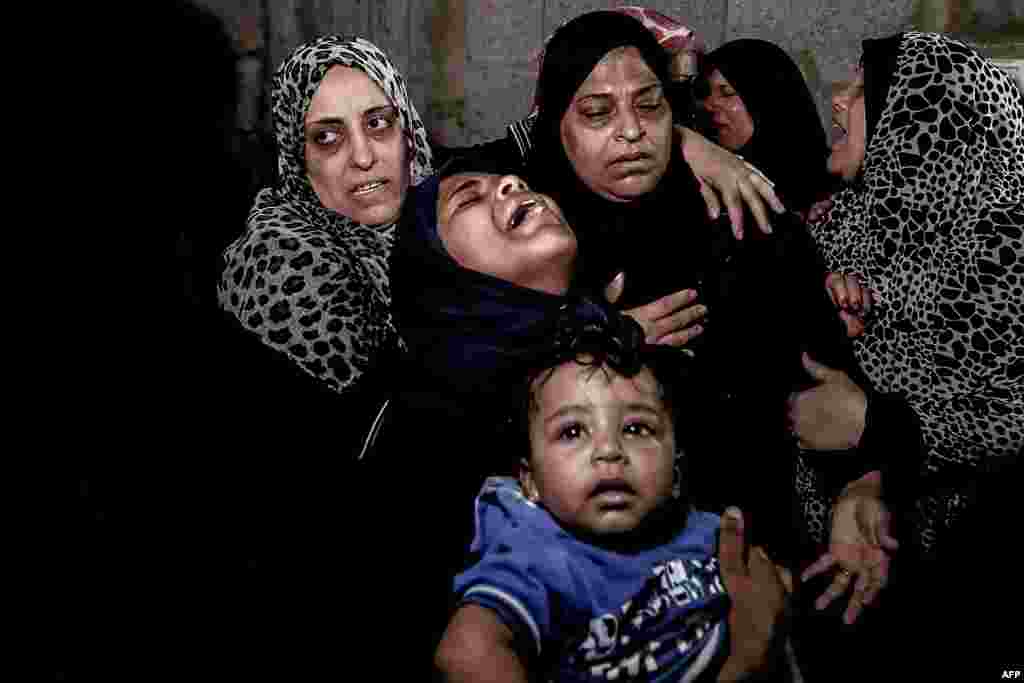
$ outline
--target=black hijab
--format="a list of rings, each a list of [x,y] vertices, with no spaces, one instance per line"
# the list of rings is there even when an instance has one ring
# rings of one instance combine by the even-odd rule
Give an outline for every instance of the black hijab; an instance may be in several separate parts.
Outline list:
[[[470,398],[480,409],[501,400],[502,389],[518,379],[532,350],[550,342],[551,331],[565,309],[576,309],[580,318],[605,318],[609,313],[598,305],[572,297],[560,296],[525,288],[490,275],[464,268],[449,255],[438,233],[437,208],[441,178],[461,172],[503,173],[500,164],[481,153],[453,158],[439,173],[409,191],[399,224],[397,239],[391,263],[392,302],[396,326],[408,350],[409,374],[404,381],[422,390],[444,390],[464,401]]]
[[[826,163],[831,150],[815,102],[798,67],[784,50],[771,42],[757,39],[741,39],[728,42],[707,55],[702,71],[706,78],[717,68],[739,94],[754,123],[754,133],[750,141],[736,152],[769,176],[789,208],[804,211],[833,186],[834,180],[828,175]]]
[[[633,202],[613,202],[594,193],[578,177],[562,146],[560,124],[576,92],[599,62],[611,50],[628,46],[636,48],[664,87],[670,83],[668,55],[640,21],[618,12],[602,11],[583,14],[558,29],[547,45],[538,84],[539,115],[534,127],[532,152],[527,162],[527,180],[534,189],[554,197],[577,234],[579,249],[575,282],[580,291],[595,298],[618,271],[626,271],[626,287],[619,304],[626,308],[648,302],[682,288],[677,274],[686,251],[679,242],[687,229],[664,225],[669,217],[684,225],[688,220],[706,224],[706,213],[697,182],[674,144],[668,171],[654,190]],[[660,258],[671,262],[659,263]]]
[[[896,71],[901,42],[904,34],[899,33],[889,37],[878,39],[867,39],[862,42],[863,51],[860,64],[863,70],[864,78],[866,133],[866,143],[870,141],[876,129],[887,99],[889,86]]]

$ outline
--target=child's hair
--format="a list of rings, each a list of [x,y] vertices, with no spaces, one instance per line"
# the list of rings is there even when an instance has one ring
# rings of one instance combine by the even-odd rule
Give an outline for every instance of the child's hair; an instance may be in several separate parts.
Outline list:
[[[579,314],[580,306],[565,305],[558,318],[550,343],[533,350],[529,359],[515,419],[520,434],[529,450],[529,425],[531,413],[538,407],[535,388],[542,387],[558,367],[571,361],[595,371],[611,372],[626,378],[634,377],[647,367],[658,384],[659,395],[671,417],[674,426],[679,423],[678,418],[702,392],[698,388],[695,361],[688,351],[669,346],[646,344],[642,327],[631,318],[608,308],[584,301],[585,316]]]

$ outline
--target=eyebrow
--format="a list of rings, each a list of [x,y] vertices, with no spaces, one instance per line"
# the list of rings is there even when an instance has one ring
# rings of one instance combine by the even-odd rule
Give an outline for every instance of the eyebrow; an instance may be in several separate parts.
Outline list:
[[[568,404],[562,406],[544,418],[544,423],[547,424],[568,415],[587,414],[591,412],[587,406],[582,404]],[[634,402],[630,402],[624,405],[625,412],[641,412],[660,418],[662,417],[662,412],[655,406],[648,403]]]
[[[339,124],[344,125],[345,121],[342,117],[328,116],[319,119],[308,121],[307,125],[334,125]],[[393,111],[397,111],[397,106],[389,104],[370,108],[363,112],[362,117],[380,114],[389,113]]]
[[[658,80],[647,85],[640,87],[631,94],[634,98],[642,96],[657,88],[661,88],[662,84]],[[595,97],[605,99],[614,97],[612,93],[602,92],[596,92],[594,93],[585,94],[575,100],[578,102]]]
[[[581,404],[569,404],[562,406],[544,418],[544,423],[548,424],[556,420],[569,415],[582,414],[587,414],[589,411],[587,407]]]

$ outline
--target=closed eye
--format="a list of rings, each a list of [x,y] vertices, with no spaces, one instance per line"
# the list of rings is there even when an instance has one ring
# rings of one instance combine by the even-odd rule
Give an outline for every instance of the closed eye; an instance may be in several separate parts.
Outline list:
[[[482,195],[478,193],[461,192],[459,200],[453,213],[456,213],[463,209],[476,203],[482,199]]]

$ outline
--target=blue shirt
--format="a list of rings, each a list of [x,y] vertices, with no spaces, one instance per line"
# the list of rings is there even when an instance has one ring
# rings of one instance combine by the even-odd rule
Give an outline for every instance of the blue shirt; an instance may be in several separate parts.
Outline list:
[[[626,555],[581,541],[562,528],[548,512],[525,498],[514,478],[493,477],[486,481],[476,501],[476,534],[471,550],[481,557],[473,567],[456,577],[455,588],[463,603],[474,603],[494,610],[518,637],[534,645],[545,675],[557,681],[643,680],[648,681],[692,681],[706,671],[715,671],[727,650],[726,636],[728,600],[720,575],[715,549],[719,517],[708,513],[691,511],[684,526],[667,544]]]

